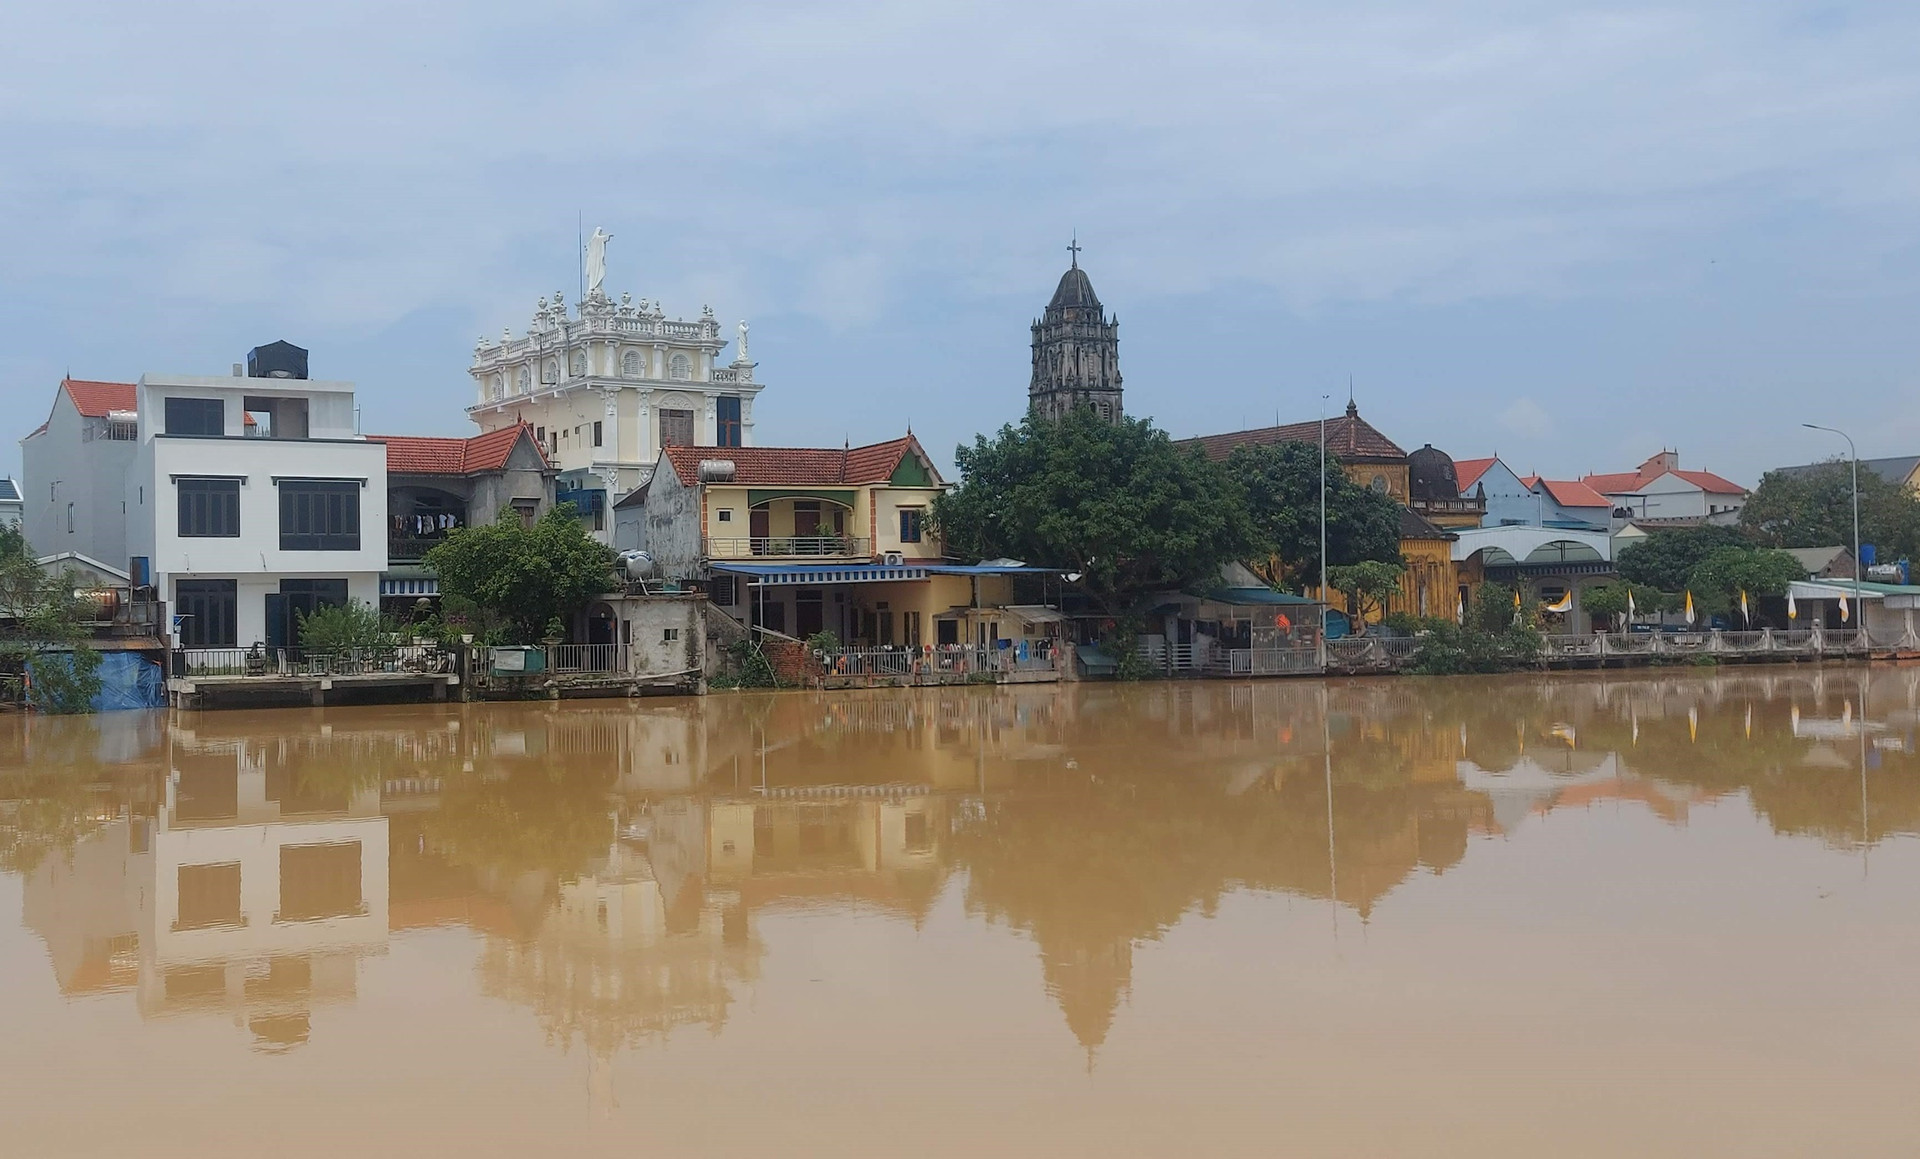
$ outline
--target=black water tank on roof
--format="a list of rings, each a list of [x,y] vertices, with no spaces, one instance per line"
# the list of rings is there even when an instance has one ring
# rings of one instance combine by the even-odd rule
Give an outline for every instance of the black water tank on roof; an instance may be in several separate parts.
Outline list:
[[[281,340],[252,349],[247,355],[247,377],[294,379],[308,379],[309,351]]]

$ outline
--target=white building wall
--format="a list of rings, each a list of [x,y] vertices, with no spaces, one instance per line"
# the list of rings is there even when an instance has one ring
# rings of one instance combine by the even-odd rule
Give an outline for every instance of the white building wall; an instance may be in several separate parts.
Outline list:
[[[85,437],[88,420],[78,413],[65,389],[58,389],[46,430],[22,441],[23,475],[23,531],[36,553],[43,556],[72,550],[118,567],[126,563],[128,510],[124,510],[123,478],[137,448],[136,442]]]

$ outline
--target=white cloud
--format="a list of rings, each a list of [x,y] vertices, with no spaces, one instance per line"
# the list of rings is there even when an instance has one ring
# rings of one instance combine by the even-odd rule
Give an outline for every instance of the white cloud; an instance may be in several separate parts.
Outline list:
[[[1554,432],[1554,423],[1551,415],[1531,398],[1521,397],[1515,399],[1497,415],[1497,421],[1502,428],[1527,439],[1545,439]]]

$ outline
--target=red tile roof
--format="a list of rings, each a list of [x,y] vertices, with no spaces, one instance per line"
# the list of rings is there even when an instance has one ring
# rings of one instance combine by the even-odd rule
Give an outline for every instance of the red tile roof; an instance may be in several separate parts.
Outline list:
[[[77,411],[85,417],[104,418],[112,411],[132,412],[137,408],[137,389],[135,384],[127,383],[66,379],[60,385],[70,397]]]
[[[1581,481],[1539,480],[1540,484],[1557,503],[1564,507],[1575,508],[1590,508],[1597,507],[1611,509],[1612,503],[1607,497]]]
[[[1326,446],[1329,454],[1343,461],[1405,460],[1407,456],[1404,450],[1359,416],[1357,407],[1350,403],[1344,415],[1328,418],[1325,423]],[[1217,461],[1226,459],[1236,447],[1260,446],[1291,442],[1318,445],[1321,435],[1321,422],[1316,421],[1282,425],[1198,437],[1179,441],[1180,446],[1199,446],[1208,458]]]
[[[1465,495],[1498,460],[1497,457],[1462,460],[1455,460],[1457,484],[1461,494]]]
[[[467,475],[503,470],[523,433],[531,440],[531,427],[522,424],[505,427],[470,438],[403,436],[367,436],[368,441],[383,443],[387,448],[388,472],[398,474],[420,474]],[[543,463],[547,462],[544,451],[535,444]]]
[[[912,434],[901,438],[853,448],[710,447],[671,446],[664,449],[664,455],[684,485],[696,485],[699,462],[724,459],[735,464],[735,484],[787,487],[884,483],[890,479],[910,449],[931,469],[931,462]]]
[[[1671,474],[1709,493],[1738,495],[1746,493],[1744,488],[1712,472],[1651,467],[1637,472],[1619,472],[1588,475],[1580,481],[1603,494],[1613,495],[1639,491],[1664,475]]]

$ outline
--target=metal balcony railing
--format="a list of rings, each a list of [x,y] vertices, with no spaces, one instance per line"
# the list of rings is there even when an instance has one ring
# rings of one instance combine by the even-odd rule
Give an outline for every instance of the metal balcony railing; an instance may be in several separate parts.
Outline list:
[[[704,552],[708,559],[739,559],[759,557],[835,558],[871,558],[873,540],[866,538],[826,534],[822,535],[765,537],[714,537],[704,540]]]

